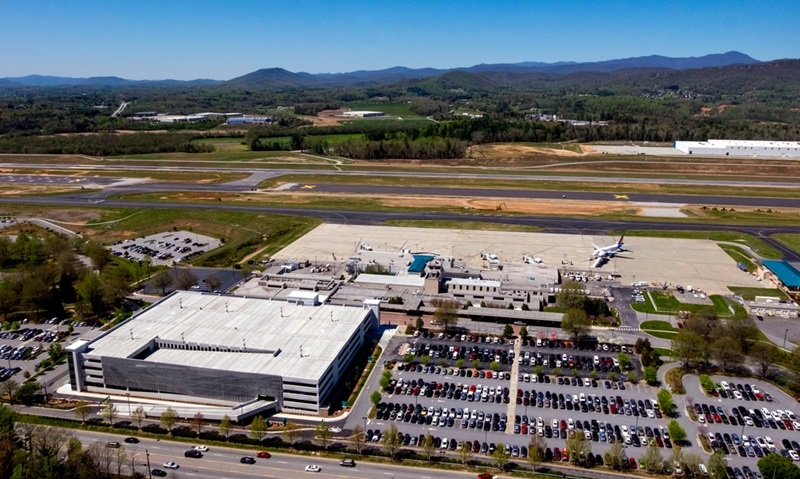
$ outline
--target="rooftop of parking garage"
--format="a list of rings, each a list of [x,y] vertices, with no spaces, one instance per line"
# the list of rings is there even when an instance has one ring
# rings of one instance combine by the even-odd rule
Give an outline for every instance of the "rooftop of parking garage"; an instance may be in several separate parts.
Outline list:
[[[339,354],[370,312],[362,308],[326,305],[316,307],[295,305],[280,301],[184,291],[174,293],[89,344],[88,356],[132,358],[155,340],[172,346],[157,349],[141,359],[147,361],[212,369],[269,374],[301,379],[316,380],[320,378]]]

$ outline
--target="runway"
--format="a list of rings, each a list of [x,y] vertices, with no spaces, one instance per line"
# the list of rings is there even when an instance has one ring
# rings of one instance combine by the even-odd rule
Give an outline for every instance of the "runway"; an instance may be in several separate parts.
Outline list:
[[[627,201],[640,203],[689,204],[716,206],[743,206],[773,208],[800,208],[800,198],[756,197],[671,194],[623,193],[595,192],[554,190],[489,189],[473,188],[403,187],[337,184],[316,184],[312,183],[294,186],[290,191],[384,195],[439,196],[480,197],[542,199],[562,199],[596,201]]]
[[[32,205],[58,207],[113,207],[151,209],[183,209],[263,213],[315,217],[330,223],[375,225],[382,224],[389,220],[472,221],[541,227],[545,232],[579,234],[596,234],[615,235],[630,230],[734,231],[746,233],[760,238],[781,252],[785,260],[800,261],[800,255],[768,236],[777,233],[789,233],[800,234],[800,226],[775,226],[716,224],[686,221],[675,222],[642,220],[611,220],[588,217],[543,216],[531,215],[510,215],[414,211],[409,212],[340,210],[269,207],[242,204],[208,203],[152,202],[109,198],[102,200],[92,200],[83,195],[61,195],[57,196],[16,198],[0,198],[0,204]]]

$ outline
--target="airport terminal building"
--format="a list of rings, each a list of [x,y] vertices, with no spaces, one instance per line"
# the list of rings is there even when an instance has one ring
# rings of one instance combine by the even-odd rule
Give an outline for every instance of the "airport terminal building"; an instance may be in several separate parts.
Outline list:
[[[316,305],[197,292],[177,291],[96,339],[76,341],[67,348],[71,389],[77,392],[90,392],[239,408],[250,404],[254,414],[266,410],[325,415],[338,395],[340,384],[364,345],[369,343],[379,324],[378,301],[366,300],[363,308],[348,306]]]

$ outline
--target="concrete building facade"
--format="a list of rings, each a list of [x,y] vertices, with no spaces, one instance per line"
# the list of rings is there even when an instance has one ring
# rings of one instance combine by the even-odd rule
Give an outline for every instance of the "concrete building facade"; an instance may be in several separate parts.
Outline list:
[[[325,415],[337,398],[342,381],[364,346],[368,345],[379,324],[379,304],[367,299],[363,308],[325,305],[304,301],[290,303],[265,299],[181,291],[172,294],[113,329],[94,339],[76,341],[67,348],[72,391],[101,393],[233,407],[260,402],[264,406],[250,409],[256,413],[268,408],[278,411]]]
[[[719,140],[710,139],[704,142],[682,141],[674,141],[674,148],[687,154],[719,156],[740,156],[787,158],[800,158],[800,142],[772,141]]]

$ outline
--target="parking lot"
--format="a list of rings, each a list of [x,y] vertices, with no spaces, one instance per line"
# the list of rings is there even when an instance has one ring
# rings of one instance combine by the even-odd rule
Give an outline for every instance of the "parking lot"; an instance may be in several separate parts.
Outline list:
[[[495,336],[453,335],[449,338],[438,334],[427,337],[395,337],[388,349],[400,360],[393,371],[394,383],[388,392],[382,391],[383,397],[374,419],[364,421],[371,440],[380,440],[381,434],[392,421],[404,435],[404,444],[411,447],[418,445],[421,438],[430,433],[441,452],[453,451],[463,442],[468,442],[476,455],[489,454],[499,444],[507,445],[513,460],[523,461],[532,435],[539,435],[547,441],[550,456],[562,458],[567,436],[573,431],[581,433],[592,442],[596,462],[613,440],[621,440],[629,449],[628,456],[639,458],[650,439],[665,449],[663,454],[666,458],[672,445],[666,431],[666,421],[656,405],[655,389],[642,384],[610,379],[609,372],[622,376],[617,358],[623,346],[597,344],[591,349],[575,349],[569,341],[552,339],[526,342],[504,340]],[[552,373],[557,367],[557,361],[562,363],[560,376]],[[411,363],[401,360],[408,353],[414,354]],[[537,365],[543,369],[541,374],[536,374]]]
[[[369,434],[370,442],[380,441],[381,434],[393,422],[403,435],[405,447],[414,447],[430,432],[440,454],[452,454],[463,443],[468,443],[476,456],[487,455],[500,444],[508,447],[513,461],[524,461],[532,434],[540,436],[547,442],[547,457],[563,461],[566,438],[573,432],[582,434],[591,441],[595,463],[614,440],[625,444],[627,457],[638,461],[650,442],[659,447],[666,460],[674,447],[666,426],[670,418],[664,416],[657,405],[656,389],[645,384],[608,379],[609,372],[616,371],[623,377],[617,358],[623,346],[598,344],[593,350],[574,349],[568,340],[532,340],[526,344],[489,335],[436,335],[397,336],[389,343],[386,359],[398,361],[393,370],[393,384],[389,391],[381,391],[383,396],[374,418],[365,420],[362,425]],[[674,397],[679,410],[676,418],[687,434],[690,445],[684,445],[683,452],[700,454],[704,461],[709,457],[699,444],[698,435],[702,434],[727,455],[732,479],[758,479],[756,463],[760,456],[770,451],[800,460],[800,420],[792,410],[794,400],[767,383],[752,379],[712,377],[721,386],[715,397],[701,393],[698,376],[685,376],[687,395]],[[698,404],[702,419],[692,420],[684,407],[688,400]],[[564,354],[581,368],[577,377],[563,366]],[[554,374],[551,355],[563,362],[561,375]],[[351,418],[348,428],[360,422],[361,418]],[[407,353],[414,354],[411,363],[403,360]],[[541,375],[533,369],[541,366]],[[488,366],[495,361],[495,371]]]
[[[160,233],[133,239],[128,239],[114,243],[111,247],[112,255],[135,261],[141,261],[147,258],[153,265],[167,265],[187,260],[211,250],[218,248],[221,244],[221,240],[189,231],[174,231]]]
[[[755,471],[757,460],[768,452],[782,454],[796,461],[800,460],[800,425],[794,412],[796,401],[768,383],[752,378],[732,378],[713,375],[712,380],[720,386],[714,395],[708,396],[701,391],[698,378],[691,376],[684,379],[688,395],[693,398],[692,408],[697,416],[696,423],[689,420],[693,430],[703,432],[713,447],[723,450],[731,467],[742,469],[746,466]]]

